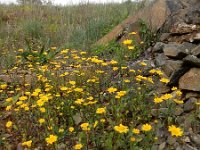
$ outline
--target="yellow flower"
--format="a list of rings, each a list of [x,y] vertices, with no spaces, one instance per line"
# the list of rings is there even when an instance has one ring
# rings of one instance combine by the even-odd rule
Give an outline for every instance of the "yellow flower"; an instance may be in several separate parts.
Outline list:
[[[13,123],[11,122],[13,121],[9,121],[6,123],[6,127],[9,128],[11,127]]]
[[[174,99],[174,103],[175,102],[178,104],[183,104],[185,102],[182,100]]]
[[[181,96],[182,94],[183,93],[179,90],[177,91],[176,92],[177,96]]]
[[[98,108],[96,111],[97,114],[105,114],[106,113],[106,109],[104,108]]]
[[[75,88],[74,91],[77,92],[83,92],[83,89],[81,88]]]
[[[83,145],[81,144],[76,144],[74,147],[75,150],[79,150],[82,149]]]
[[[43,107],[41,107],[40,110],[40,112],[44,113],[45,111],[46,113],[46,109]]]
[[[130,140],[132,142],[136,141],[136,138],[135,137],[131,137]]]
[[[128,34],[132,35],[136,35],[138,33],[136,32],[132,32]]]
[[[172,98],[173,97],[172,94],[166,94],[161,97],[163,100],[167,100]]]
[[[55,135],[51,135],[45,139],[47,143],[48,144],[52,144],[57,141],[57,138],[59,138]]]
[[[93,126],[95,129],[98,124],[98,121],[95,121],[94,125]]]
[[[112,59],[109,63],[112,65],[114,65],[118,63],[117,61],[113,60]]]
[[[110,93],[113,93],[117,91],[117,88],[110,87],[111,88],[109,88],[106,90]]]
[[[160,81],[164,83],[169,83],[169,79],[165,78],[161,78]]]
[[[43,124],[45,121],[45,119],[41,118],[38,120],[40,124]]]
[[[90,130],[89,125],[89,123],[82,123],[81,126],[82,130],[85,131],[89,131]]]
[[[69,129],[69,132],[73,132],[74,131],[74,127],[69,127],[68,131]]]
[[[6,107],[6,111],[7,111],[11,110],[12,106],[10,105]]]
[[[31,147],[32,141],[33,140],[29,140],[29,141],[24,142],[23,141],[22,146],[27,146],[29,149]]]
[[[170,132],[172,136],[177,136],[175,137],[182,136],[183,135],[183,131],[179,128],[174,125],[172,125],[168,127],[168,131]]]
[[[132,40],[124,40],[122,43],[125,45],[129,45],[132,44]]]
[[[0,88],[3,90],[7,88],[7,84],[2,84],[1,86],[0,84]]]
[[[141,130],[144,131],[150,131],[152,128],[153,127],[149,124],[143,124]]]
[[[140,62],[140,65],[142,66],[146,66],[148,65],[144,62]]]
[[[63,91],[69,90],[67,89],[69,88],[62,86],[64,87],[60,87],[60,90]]]
[[[113,67],[113,71],[117,71],[118,69],[118,67]]]
[[[121,124],[119,126],[115,126],[114,129],[116,131],[120,133],[127,133],[129,131],[128,126],[125,126]]]
[[[131,131],[135,134],[139,134],[140,132],[140,130],[135,128]]]
[[[132,82],[128,79],[125,79],[124,81],[125,83],[129,83]]]
[[[104,123],[106,120],[104,118],[99,120],[101,121],[99,122]]]
[[[81,105],[84,101],[84,99],[77,99],[77,100],[73,102],[76,104]]]
[[[77,83],[74,81],[69,81],[69,84],[74,85]]]
[[[127,92],[125,91],[120,91],[116,93],[118,94],[114,97],[116,98],[120,98],[125,95],[126,95]]]
[[[6,102],[10,102],[14,99],[11,97],[9,98],[8,99],[7,97]]]
[[[172,87],[171,90],[173,91],[177,90],[177,87]]]
[[[161,98],[156,97],[155,99],[154,97],[154,103],[159,103],[163,102],[163,99]]]
[[[135,48],[135,46],[128,46],[128,50],[134,50]]]
[[[65,132],[64,131],[63,127],[62,129],[61,127],[58,132],[61,133]]]
[[[40,99],[37,101],[37,105],[41,107],[42,106],[44,105],[44,101]]]
[[[19,100],[23,101],[28,99],[28,97],[26,96],[22,96],[18,98],[20,99]]]

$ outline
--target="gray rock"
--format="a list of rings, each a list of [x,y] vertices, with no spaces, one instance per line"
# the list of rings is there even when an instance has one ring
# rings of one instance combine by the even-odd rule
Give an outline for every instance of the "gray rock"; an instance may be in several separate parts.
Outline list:
[[[171,0],[167,0],[166,2],[168,7],[172,14],[173,13],[174,13],[181,9],[182,9],[182,5],[177,1]]]
[[[185,22],[189,24],[200,24],[200,9],[198,8],[194,9],[190,9],[185,15]]]
[[[164,55],[163,53],[159,54],[158,54],[155,59],[155,62],[156,66],[161,67],[159,66],[163,66],[169,58]]]
[[[178,150],[183,150],[182,147],[179,146],[175,149]]]
[[[197,100],[196,98],[190,98],[184,105],[184,112],[189,112],[195,109]]]
[[[193,91],[200,91],[200,68],[192,68],[180,78],[179,83],[179,88],[181,89]]]
[[[191,134],[190,138],[194,143],[196,145],[200,146],[200,135],[198,134],[193,134],[195,133]]]
[[[175,144],[176,142],[176,138],[172,137],[173,136],[168,136],[167,141],[168,144],[171,145]]]
[[[193,55],[190,55],[186,56],[183,60],[184,64],[189,66],[196,67],[200,67],[200,59]]]
[[[188,99],[194,97],[196,98],[200,95],[198,93],[194,92],[187,92],[185,96],[185,99]]]
[[[180,69],[183,64],[183,61],[179,60],[166,60],[166,62],[162,67],[162,69],[169,78],[172,74],[174,72]]]
[[[174,110],[173,114],[174,112],[174,115],[178,116],[182,114],[184,112],[183,108],[179,107],[178,107]]]
[[[57,143],[56,149],[59,150],[66,150],[66,146],[67,148],[66,144],[62,143],[58,144]]]
[[[155,52],[160,53],[164,52],[163,51],[164,46],[165,44],[161,42],[158,42],[154,45],[153,50],[154,54]]]
[[[184,144],[183,146],[183,150],[199,150],[197,148],[192,146],[188,144]]]
[[[170,82],[167,84],[170,86],[177,86],[178,83],[180,78],[187,72],[189,71],[190,67],[186,66],[182,66],[181,68],[174,72],[172,74],[170,78]]]
[[[191,141],[189,137],[187,136],[183,138],[183,141],[187,143],[190,143]]]
[[[188,55],[188,51],[184,49],[182,49],[180,44],[178,44],[172,43],[174,44],[170,43],[172,44],[166,44],[163,49],[164,53],[164,54],[170,58],[181,59],[187,56]]]
[[[17,150],[23,150],[22,143],[19,143],[17,146]]]
[[[191,54],[192,52],[192,55],[199,57],[200,55],[200,45],[196,46],[196,47],[192,49]]]
[[[159,145],[158,150],[164,150],[166,147],[167,143],[165,142],[163,142],[163,143]]]

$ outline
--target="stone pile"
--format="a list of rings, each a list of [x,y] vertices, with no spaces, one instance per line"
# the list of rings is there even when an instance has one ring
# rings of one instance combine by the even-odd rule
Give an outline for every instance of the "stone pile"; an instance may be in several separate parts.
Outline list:
[[[196,104],[200,104],[200,0],[166,0],[168,6],[172,13],[171,14],[159,31],[161,34],[160,41],[155,44],[152,49],[152,58],[148,61],[153,61],[156,67],[161,69],[170,81],[165,87],[159,87],[159,92],[163,94],[164,93],[174,93],[169,89],[175,86],[179,88],[183,93],[181,99],[185,102],[180,105],[176,105],[173,113],[176,117],[175,121],[179,124],[184,128],[185,134],[183,138],[179,141],[171,136],[167,136],[165,131],[158,131],[159,139],[159,146],[154,149],[162,150],[166,149],[187,150],[196,150],[200,149],[200,107]],[[152,110],[152,115],[157,115],[154,113],[158,111],[162,114],[169,109],[163,106],[163,108]],[[164,134],[162,137],[162,132]],[[193,114],[197,112],[197,114]]]

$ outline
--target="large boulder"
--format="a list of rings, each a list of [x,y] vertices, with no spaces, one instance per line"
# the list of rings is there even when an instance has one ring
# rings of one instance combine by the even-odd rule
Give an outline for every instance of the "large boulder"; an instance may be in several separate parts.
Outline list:
[[[114,40],[118,40],[125,37],[128,38],[128,32],[130,32],[134,31],[139,33],[140,26],[139,26],[137,22],[142,19],[143,20],[146,22],[149,28],[156,31],[157,30],[162,27],[162,26],[165,22],[167,18],[171,13],[171,12],[167,5],[166,0],[157,0],[151,4],[138,12],[132,16],[129,17],[121,23],[114,28],[113,29],[113,30],[102,38],[96,43],[97,45],[102,44],[106,44],[111,41]],[[173,10],[177,8],[175,8],[170,9]]]
[[[179,83],[179,88],[181,89],[193,91],[200,91],[200,68],[192,68],[180,78]]]

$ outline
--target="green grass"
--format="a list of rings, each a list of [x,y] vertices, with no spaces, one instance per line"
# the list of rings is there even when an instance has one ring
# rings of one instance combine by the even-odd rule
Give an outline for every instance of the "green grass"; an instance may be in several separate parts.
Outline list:
[[[134,14],[137,10],[141,8],[141,3],[136,3],[130,2],[128,6],[127,3],[117,4],[118,3],[101,4],[83,4],[72,6],[66,6],[40,5],[0,5],[0,44],[1,48],[14,49],[13,47],[18,48],[23,47],[26,39],[34,43],[40,42],[44,42],[50,38],[52,45],[65,45],[68,47],[74,47],[82,49],[87,49],[99,39],[109,32],[114,27],[130,15]]]

